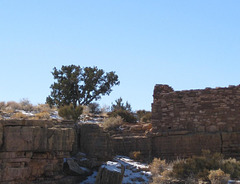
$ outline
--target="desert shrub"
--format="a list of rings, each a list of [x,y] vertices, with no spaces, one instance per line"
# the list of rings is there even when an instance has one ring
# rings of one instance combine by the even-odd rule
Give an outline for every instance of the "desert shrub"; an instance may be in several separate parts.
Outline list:
[[[104,120],[103,124],[103,128],[106,130],[114,130],[116,129],[123,124],[123,119],[119,116],[115,116],[117,117],[111,117]]]
[[[221,167],[221,163],[223,159],[223,155],[219,153],[215,153],[213,154],[209,152],[211,151],[203,151],[203,152],[202,156],[195,156],[191,158],[186,159],[173,164],[173,175],[177,178],[185,179],[190,175],[203,180],[208,180],[209,171],[212,170],[216,170],[220,168]]]
[[[132,123],[136,123],[136,119],[134,115],[132,115],[134,114],[126,110],[118,109],[120,110],[116,110],[107,114],[111,117],[115,117],[120,116],[123,120],[125,122]]]
[[[11,117],[13,119],[24,119],[28,118],[27,115],[26,115],[21,112],[16,112],[18,113],[14,113]]]
[[[89,112],[94,114],[98,114],[101,113],[100,105],[98,103],[94,102],[92,104],[91,102],[88,106],[89,108]]]
[[[148,111],[143,110],[139,110],[135,113],[137,113],[137,118],[139,122],[150,122],[151,121],[152,113]]]
[[[22,99],[19,104],[20,105],[20,109],[18,110],[31,111],[33,110],[33,106],[28,99]]]
[[[8,110],[13,110],[11,111],[19,110],[20,109],[20,105],[18,103],[13,101],[9,101],[8,103],[7,101],[6,108]]]
[[[230,178],[230,175],[225,173],[220,169],[216,170],[210,170],[210,175],[209,173],[208,177],[211,182],[211,184],[226,184]]]
[[[60,116],[65,119],[68,120],[72,120],[76,121],[78,120],[80,115],[81,115],[83,111],[83,107],[81,106],[74,107],[73,104],[69,104],[71,105],[66,105],[62,107],[59,108],[58,112],[59,116]]]
[[[151,122],[152,117],[152,113],[151,112],[147,112],[142,118],[141,121],[144,122]]]
[[[133,151],[129,153],[129,157],[134,160],[140,161],[144,159],[144,158],[141,152],[139,151]]]
[[[5,107],[5,102],[1,101],[3,102],[0,102],[0,110],[4,109]]]
[[[42,112],[35,114],[35,119],[50,119],[50,115],[49,112]]]
[[[153,176],[161,175],[168,167],[168,163],[167,165],[166,160],[162,160],[159,158],[154,158],[153,162],[150,164],[150,170]]]
[[[150,184],[165,184],[169,183],[170,184],[172,179],[172,173],[169,169],[169,164],[167,164],[165,160],[161,160],[160,158],[154,158],[153,162],[150,165],[150,170],[152,174],[152,178],[153,182]]]
[[[34,110],[38,112],[49,112],[50,113],[54,111],[55,109],[50,107],[48,104],[38,104],[38,105],[34,107]]]
[[[223,160],[221,164],[221,169],[226,173],[230,174],[231,178],[238,179],[240,178],[240,161],[235,160],[237,159],[230,158],[229,159]]]

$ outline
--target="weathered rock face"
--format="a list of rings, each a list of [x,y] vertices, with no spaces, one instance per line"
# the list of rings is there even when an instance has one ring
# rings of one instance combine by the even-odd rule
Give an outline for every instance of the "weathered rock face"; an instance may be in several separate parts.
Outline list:
[[[27,183],[42,178],[55,178],[62,174],[63,159],[70,156],[75,137],[75,133],[73,128],[73,124],[69,124],[66,122],[58,123],[42,121],[27,121],[8,120],[4,121],[0,121],[0,183]]]
[[[152,136],[152,150],[153,156],[157,156],[167,158],[175,158],[181,156],[185,157],[193,155],[200,154],[202,149],[208,149],[214,152],[220,152],[227,156],[230,156],[240,158],[240,146],[236,143],[240,141],[240,86],[232,86],[228,88],[222,88],[212,89],[208,88],[203,90],[173,91],[172,88],[166,85],[156,85],[154,91],[154,101],[152,105],[152,121],[154,134]]]
[[[95,184],[121,184],[123,179],[124,171],[124,166],[117,162],[110,162],[110,161],[103,165],[101,166],[98,172],[98,173]]]
[[[79,139],[81,152],[87,153],[89,157],[95,157],[101,159],[107,159],[111,157],[112,155],[111,144],[110,137],[108,133],[103,131],[103,129],[96,124],[82,124],[80,127],[80,134]]]

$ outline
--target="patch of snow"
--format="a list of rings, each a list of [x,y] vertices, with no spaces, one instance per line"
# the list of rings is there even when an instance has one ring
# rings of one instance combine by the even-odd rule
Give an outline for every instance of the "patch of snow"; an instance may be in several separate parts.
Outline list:
[[[121,164],[117,162],[108,161],[106,164],[101,166],[103,168],[105,168],[111,171],[117,172],[121,173]]]
[[[50,118],[55,119],[62,120],[64,118],[62,118],[58,115],[58,111],[55,111],[50,114]]]
[[[16,110],[16,112],[20,112],[25,115],[28,116],[33,116],[35,115],[31,112],[29,112],[22,110]]]
[[[113,169],[117,166],[120,172],[121,172],[121,165],[123,165],[125,169],[124,175],[123,179],[122,184],[148,184],[150,179],[152,175],[150,171],[147,170],[149,170],[149,166],[146,164],[138,162],[136,162],[128,157],[122,156],[117,156],[114,158],[114,162],[110,161],[109,161],[104,165],[101,167],[108,167],[108,169]],[[88,179],[80,183],[81,184],[94,184],[96,179],[97,173],[98,172],[94,172],[93,175],[89,176]]]

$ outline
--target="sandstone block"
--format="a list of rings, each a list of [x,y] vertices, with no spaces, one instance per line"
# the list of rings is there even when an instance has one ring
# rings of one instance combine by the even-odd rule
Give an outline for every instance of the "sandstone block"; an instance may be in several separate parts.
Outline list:
[[[95,184],[121,184],[124,174],[124,166],[117,162],[114,162],[108,161],[106,164],[101,166],[98,173]]]

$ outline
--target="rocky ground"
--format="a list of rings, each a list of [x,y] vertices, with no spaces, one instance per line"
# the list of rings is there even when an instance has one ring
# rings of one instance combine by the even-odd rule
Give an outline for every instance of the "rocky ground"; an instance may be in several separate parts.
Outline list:
[[[151,178],[151,173],[149,170],[149,165],[143,163],[137,162],[133,160],[128,157],[122,156],[116,156],[113,161],[120,164],[124,167],[124,173],[123,177],[122,184],[147,184],[150,182]],[[96,170],[95,172],[84,181],[79,184],[92,184],[96,182],[96,180],[98,173]],[[106,164],[108,169],[114,171],[116,166],[111,162],[107,162]]]

